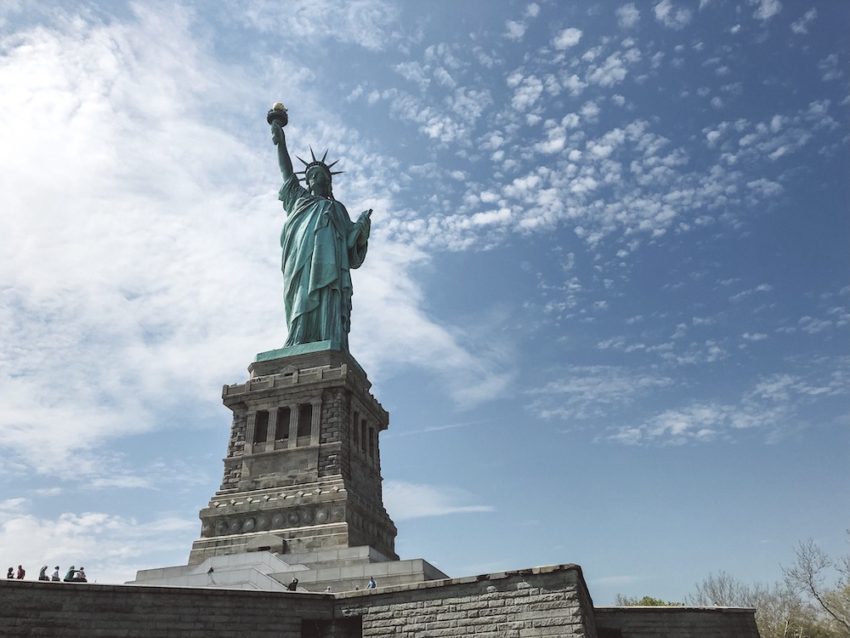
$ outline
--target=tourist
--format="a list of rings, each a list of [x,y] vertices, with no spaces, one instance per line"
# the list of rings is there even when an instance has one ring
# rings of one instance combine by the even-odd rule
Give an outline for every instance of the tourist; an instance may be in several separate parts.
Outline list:
[[[370,576],[370,578],[367,584],[366,588],[369,589],[376,589],[377,585],[375,580],[374,577]]]
[[[13,579],[14,577],[14,569],[13,567],[9,567],[7,573],[7,579]]]
[[[60,582],[61,578],[60,577],[60,566],[56,565],[53,573],[51,577],[51,581],[56,582]]]
[[[74,577],[76,573],[75,565],[71,565],[68,570],[63,580],[65,582],[72,582],[74,581]]]
[[[83,566],[78,570],[77,570],[76,574],[73,579],[74,582],[87,582],[87,578]]]
[[[19,564],[18,566],[16,578],[19,579],[24,579],[26,572],[24,568]]]
[[[297,578],[293,578],[292,580],[287,587],[288,592],[289,591],[297,591],[298,583],[299,582]]]
[[[38,578],[39,581],[48,581],[50,580],[46,573],[47,569],[48,569],[48,565],[44,565],[40,570]]]

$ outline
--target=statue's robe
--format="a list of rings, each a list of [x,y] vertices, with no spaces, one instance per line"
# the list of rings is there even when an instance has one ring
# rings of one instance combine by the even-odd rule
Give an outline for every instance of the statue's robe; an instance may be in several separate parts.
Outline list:
[[[347,350],[351,308],[352,288],[350,269],[357,268],[364,262],[368,244],[358,245],[359,226],[352,222],[345,207],[335,200],[313,195],[299,184],[297,177],[293,175],[286,180],[280,190],[279,197],[287,214],[281,236],[284,301],[288,331],[286,346],[330,340],[334,346]]]

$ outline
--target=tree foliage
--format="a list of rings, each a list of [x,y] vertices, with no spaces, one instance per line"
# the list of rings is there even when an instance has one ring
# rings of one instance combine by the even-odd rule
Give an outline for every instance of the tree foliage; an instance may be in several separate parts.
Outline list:
[[[794,565],[783,570],[785,577],[783,581],[773,584],[745,584],[724,571],[712,574],[696,585],[696,591],[685,599],[688,604],[700,606],[723,606],[748,607],[756,609],[756,621],[762,638],[850,638],[850,555],[835,559],[831,558],[811,540],[798,545]]]
[[[696,591],[686,598],[688,603],[697,606],[714,606],[755,608],[756,612],[756,620],[761,638],[831,638],[840,634],[831,634],[823,628],[818,618],[817,610],[784,582],[769,585],[760,583],[751,584],[743,583],[724,571],[712,574],[696,585]]]
[[[792,566],[783,570],[787,585],[792,589],[810,598],[833,626],[840,632],[838,635],[850,636],[850,554],[834,560],[810,539],[808,541],[799,543],[796,549],[796,560]],[[831,575],[835,583],[831,587],[827,582]]]
[[[646,595],[641,598],[633,597],[628,597],[617,593],[615,604],[618,606],[681,606],[682,603],[666,601],[662,599]]]

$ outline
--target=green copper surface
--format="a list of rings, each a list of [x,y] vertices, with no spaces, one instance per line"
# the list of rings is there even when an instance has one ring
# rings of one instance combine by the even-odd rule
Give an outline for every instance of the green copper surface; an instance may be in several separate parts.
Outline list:
[[[343,350],[340,343],[328,340],[314,342],[290,346],[259,353],[256,356],[256,361],[266,361],[296,355],[322,351],[327,350]]]
[[[264,352],[258,353],[255,359],[256,363],[268,362],[280,359],[290,359],[294,356],[299,355],[311,354],[326,351],[333,351],[346,352],[347,362],[352,365],[365,377],[367,376],[363,369],[353,356],[342,348],[340,343],[329,340],[320,341],[290,346]]]
[[[306,163],[305,178],[306,188],[300,184],[292,166],[283,129],[286,121],[270,116],[272,139],[277,146],[279,165],[284,182],[278,194],[287,215],[281,234],[282,266],[284,285],[284,305],[288,334],[284,349],[319,342],[338,344],[333,348],[347,351],[353,291],[350,270],[358,268],[364,261],[368,246],[371,210],[363,212],[353,223],[345,207],[333,197],[331,167],[311,154],[313,161]]]

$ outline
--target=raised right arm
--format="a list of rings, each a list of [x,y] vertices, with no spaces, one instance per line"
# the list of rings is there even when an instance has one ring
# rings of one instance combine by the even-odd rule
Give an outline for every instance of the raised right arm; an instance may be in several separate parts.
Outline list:
[[[273,142],[277,145],[278,158],[280,169],[284,182],[293,174],[293,166],[286,144],[283,128],[277,120],[271,123],[272,136]]]

